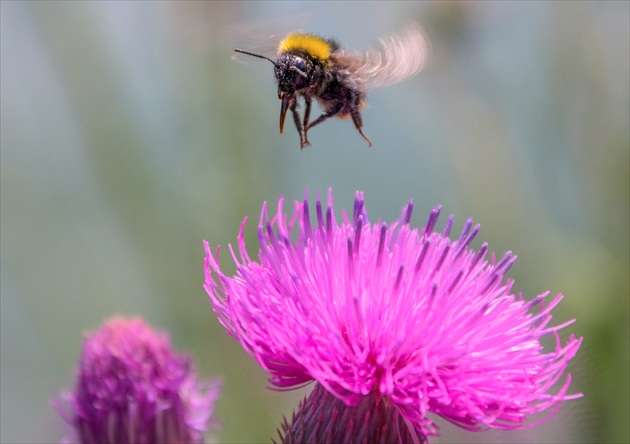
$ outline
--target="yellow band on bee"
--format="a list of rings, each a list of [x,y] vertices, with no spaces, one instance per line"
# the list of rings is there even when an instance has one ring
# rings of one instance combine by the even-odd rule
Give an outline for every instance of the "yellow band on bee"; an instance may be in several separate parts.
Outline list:
[[[331,46],[326,40],[316,35],[299,33],[290,34],[280,42],[278,50],[281,53],[293,50],[303,50],[310,56],[321,61],[325,61],[329,59],[331,54]]]

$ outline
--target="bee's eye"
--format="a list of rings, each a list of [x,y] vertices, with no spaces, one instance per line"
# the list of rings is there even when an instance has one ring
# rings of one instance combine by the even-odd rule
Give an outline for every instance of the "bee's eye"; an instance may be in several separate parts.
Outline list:
[[[307,70],[307,64],[305,60],[299,57],[295,57],[292,62],[292,67],[291,65],[292,70],[295,74],[294,81],[296,86],[298,86],[302,83],[307,79],[306,68]]]
[[[294,66],[301,71],[304,72],[306,68],[306,64],[304,60],[302,58],[296,57],[295,61]]]

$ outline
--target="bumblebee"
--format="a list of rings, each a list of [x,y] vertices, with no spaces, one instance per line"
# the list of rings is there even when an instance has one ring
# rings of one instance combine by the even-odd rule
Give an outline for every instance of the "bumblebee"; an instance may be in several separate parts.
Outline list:
[[[309,147],[308,130],[332,117],[346,118],[350,117],[361,136],[372,146],[372,141],[364,134],[361,112],[366,103],[368,89],[393,84],[415,75],[425,66],[428,56],[428,44],[421,29],[417,26],[410,26],[398,34],[380,38],[380,49],[361,52],[350,52],[341,48],[337,41],[307,33],[290,33],[279,43],[275,60],[260,54],[253,53],[237,48],[236,52],[268,60],[274,65],[274,74],[278,84],[278,97],[281,102],[279,128],[283,132],[286,113],[290,109],[300,140],[300,148]],[[324,111],[316,120],[310,121],[311,106],[315,98]],[[297,99],[301,96],[304,101],[304,114],[300,116]]]

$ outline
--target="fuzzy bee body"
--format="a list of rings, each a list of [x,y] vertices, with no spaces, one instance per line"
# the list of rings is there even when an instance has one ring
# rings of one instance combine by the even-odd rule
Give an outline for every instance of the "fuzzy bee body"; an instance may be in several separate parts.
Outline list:
[[[362,130],[363,125],[360,110],[365,106],[370,82],[375,86],[382,86],[398,82],[415,74],[421,70],[427,60],[427,44],[419,27],[408,28],[403,34],[381,40],[382,47],[380,51],[369,51],[363,54],[343,51],[337,41],[306,33],[291,33],[280,42],[275,61],[265,56],[238,49],[234,51],[269,60],[274,64],[274,74],[278,83],[278,96],[281,101],[280,130],[282,134],[287,110],[291,111],[300,139],[301,148],[310,145],[308,138],[308,130],[331,117],[351,117],[356,128],[371,147],[372,143]],[[310,121],[311,106],[313,99],[317,100],[324,112],[315,120]],[[303,96],[305,106],[303,115],[298,114],[298,96]]]

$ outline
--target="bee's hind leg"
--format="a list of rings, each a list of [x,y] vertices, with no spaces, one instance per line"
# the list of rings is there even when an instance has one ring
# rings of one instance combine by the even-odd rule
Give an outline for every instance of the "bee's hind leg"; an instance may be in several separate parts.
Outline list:
[[[368,143],[369,147],[371,147],[372,143],[370,139],[366,136],[362,130],[362,118],[360,112],[357,108],[353,107],[350,112],[355,126],[361,135]]]

